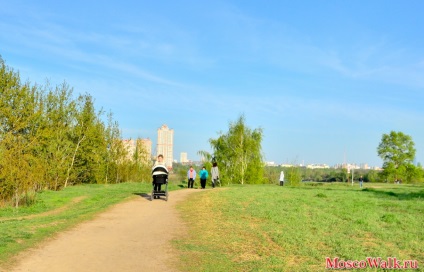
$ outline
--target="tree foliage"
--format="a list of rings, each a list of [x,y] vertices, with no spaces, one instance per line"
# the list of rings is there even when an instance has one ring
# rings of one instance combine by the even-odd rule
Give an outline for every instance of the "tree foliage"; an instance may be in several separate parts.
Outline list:
[[[415,157],[416,151],[414,147],[414,143],[412,137],[401,132],[392,131],[388,134],[383,134],[381,141],[377,149],[378,154],[383,160],[383,169],[382,176],[387,180],[397,180],[401,179],[410,182],[418,175],[417,169],[412,163]]]
[[[253,130],[246,125],[244,116],[242,115],[234,122],[230,122],[228,132],[220,135],[217,139],[210,139],[209,141],[213,150],[213,155],[217,161],[220,171],[220,177],[224,182],[244,184],[245,183],[251,184],[264,182],[263,173],[264,166],[261,148],[262,136],[262,129],[258,128]]]
[[[44,189],[58,190],[70,185],[84,183],[99,183],[122,182],[130,180],[140,180],[140,176],[147,179],[145,174],[150,172],[150,160],[124,160],[128,155],[123,145],[118,125],[109,113],[107,123],[102,121],[103,112],[95,109],[94,100],[89,94],[81,95],[74,98],[72,89],[65,83],[53,88],[48,83],[44,86],[33,85],[27,82],[22,84],[19,75],[6,65],[0,56],[0,200],[7,201],[12,200],[14,206],[18,206],[24,198]],[[139,150],[138,155],[143,151]]]

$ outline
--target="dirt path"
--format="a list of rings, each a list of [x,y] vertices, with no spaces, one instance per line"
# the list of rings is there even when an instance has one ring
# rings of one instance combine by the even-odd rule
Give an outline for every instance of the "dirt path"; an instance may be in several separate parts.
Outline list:
[[[177,257],[169,242],[178,235],[184,233],[184,226],[175,208],[176,203],[183,200],[188,194],[201,191],[184,189],[170,193],[168,203],[162,199],[150,201],[145,197],[140,197],[117,205],[101,214],[91,221],[83,223],[68,231],[62,233],[39,247],[25,252],[19,256],[20,262],[11,271],[19,272],[26,271],[36,272],[56,271],[54,272],[70,271],[74,272],[95,271],[103,272],[110,271],[177,271],[173,264],[177,261]]]

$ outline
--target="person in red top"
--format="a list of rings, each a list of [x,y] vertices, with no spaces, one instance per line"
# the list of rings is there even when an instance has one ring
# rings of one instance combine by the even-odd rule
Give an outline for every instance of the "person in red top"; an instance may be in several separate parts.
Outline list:
[[[188,188],[193,188],[195,177],[196,179],[196,172],[193,168],[193,166],[190,166],[190,168],[187,173],[188,183]]]

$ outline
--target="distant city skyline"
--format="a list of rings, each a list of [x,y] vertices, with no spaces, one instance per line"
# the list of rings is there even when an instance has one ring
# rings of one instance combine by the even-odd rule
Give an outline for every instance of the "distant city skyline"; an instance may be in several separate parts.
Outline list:
[[[183,151],[184,152],[178,151],[174,152],[174,150],[180,150],[179,143],[174,141],[174,129],[170,129],[167,124],[163,124],[162,126],[157,129],[157,140],[155,144],[148,138],[142,138],[138,137],[138,139],[149,142],[151,146],[156,145],[156,156],[159,154],[172,154],[173,158],[172,161],[178,162],[182,162],[182,158],[184,158],[184,162],[198,162],[202,160],[201,156],[198,155],[198,151],[191,154],[189,152]],[[264,157],[264,162],[268,165],[297,165],[302,166],[325,165],[329,166],[331,168],[339,168],[343,165],[351,165],[355,169],[381,169],[382,164],[371,164],[366,161],[350,161],[346,159],[347,157],[346,153],[343,153],[341,160],[336,160],[332,163],[324,162],[319,162],[315,160],[308,161],[304,160],[289,160],[289,159],[278,161],[266,160],[266,157]],[[167,164],[172,164],[171,159],[167,159]],[[415,166],[418,162],[415,158],[414,162]],[[162,144],[159,146],[159,139],[161,139]],[[179,160],[174,156],[179,154]],[[164,149],[166,148],[163,146],[170,146],[171,148]],[[150,149],[150,153],[151,155],[151,147]]]

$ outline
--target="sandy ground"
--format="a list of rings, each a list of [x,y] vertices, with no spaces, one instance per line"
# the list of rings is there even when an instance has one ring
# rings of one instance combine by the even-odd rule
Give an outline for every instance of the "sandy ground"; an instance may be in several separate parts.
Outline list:
[[[115,206],[90,221],[83,223],[68,231],[61,233],[38,247],[27,251],[19,255],[19,263],[9,271],[20,272],[24,271],[39,272],[53,271],[57,272],[66,271],[78,272],[87,271],[114,271],[178,271],[174,265],[177,261],[177,256],[170,243],[173,238],[185,233],[184,226],[175,207],[176,203],[185,199],[188,194],[201,191],[197,190],[184,189],[170,192],[168,201],[155,199],[151,203],[150,196],[146,195]]]

